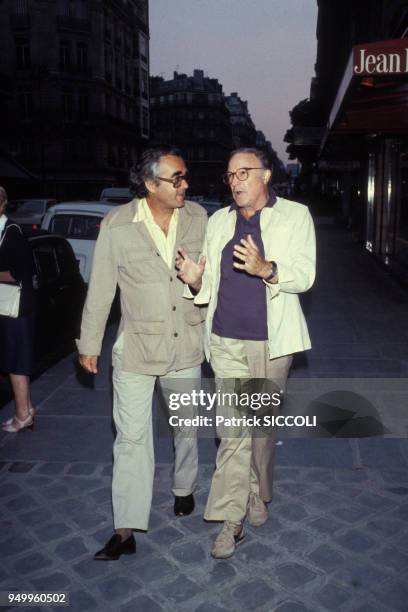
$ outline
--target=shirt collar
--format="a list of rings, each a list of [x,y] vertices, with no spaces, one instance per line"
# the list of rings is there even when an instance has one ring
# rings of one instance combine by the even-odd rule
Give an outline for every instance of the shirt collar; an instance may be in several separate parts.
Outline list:
[[[267,202],[263,208],[267,207],[272,208],[276,202],[277,201],[277,197],[275,192],[273,188],[271,186],[269,189],[269,198]],[[230,212],[234,210],[238,212],[240,209],[234,200],[229,209],[229,213]]]

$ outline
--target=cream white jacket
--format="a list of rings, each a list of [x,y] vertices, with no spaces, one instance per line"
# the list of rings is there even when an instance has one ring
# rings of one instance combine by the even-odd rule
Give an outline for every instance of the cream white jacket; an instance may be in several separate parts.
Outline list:
[[[313,284],[315,277],[316,250],[314,224],[308,208],[301,204],[278,197],[274,207],[263,207],[260,218],[261,233],[265,251],[265,260],[275,260],[278,266],[279,284],[264,283],[267,299],[267,315],[269,354],[271,359],[312,348],[305,319],[299,301],[298,294],[307,291]],[[221,256],[224,248],[234,235],[237,212],[227,207],[218,211],[209,219],[203,253],[207,259],[201,290],[194,298],[195,304],[200,305],[208,304],[204,343],[206,358],[210,360],[209,342],[219,289]],[[185,297],[192,297],[191,292],[185,291]],[[246,299],[252,299],[249,294]]]

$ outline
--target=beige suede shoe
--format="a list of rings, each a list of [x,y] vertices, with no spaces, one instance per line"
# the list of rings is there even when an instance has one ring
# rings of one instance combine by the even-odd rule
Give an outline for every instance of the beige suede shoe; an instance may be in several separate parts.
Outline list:
[[[268,509],[266,505],[262,500],[258,494],[254,493],[250,493],[248,504],[247,513],[247,517],[248,521],[252,526],[257,527],[261,526],[267,521],[268,517]]]
[[[215,540],[210,554],[215,558],[220,559],[225,559],[231,557],[233,554],[237,545],[243,540],[245,536],[242,523],[236,523],[228,521],[225,521],[223,526],[219,534]]]

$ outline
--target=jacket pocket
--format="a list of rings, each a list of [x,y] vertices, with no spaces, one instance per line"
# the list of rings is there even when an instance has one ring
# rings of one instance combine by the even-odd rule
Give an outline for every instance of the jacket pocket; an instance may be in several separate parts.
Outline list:
[[[151,365],[167,363],[169,356],[169,352],[168,343],[166,339],[166,329],[164,321],[141,321],[131,320],[125,322],[125,332],[124,349],[127,360],[137,365],[138,363]]]

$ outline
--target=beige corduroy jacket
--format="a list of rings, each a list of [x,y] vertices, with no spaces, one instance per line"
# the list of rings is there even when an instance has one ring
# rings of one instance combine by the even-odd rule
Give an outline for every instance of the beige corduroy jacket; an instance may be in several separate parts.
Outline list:
[[[136,199],[129,203],[111,210],[103,220],[95,250],[92,270],[87,297],[83,312],[80,338],[77,342],[79,353],[86,355],[99,355],[106,324],[117,286],[119,286],[122,315],[118,335],[123,331],[123,345],[122,366],[124,370],[143,374],[162,375],[170,371],[192,367],[201,363],[204,359],[202,334],[205,310],[191,301],[183,299],[184,283],[177,277],[176,268],[170,269],[160,255],[144,223],[134,221],[138,203]],[[175,249],[183,247],[196,262],[202,250],[207,222],[207,212],[195,202],[185,202],[185,206],[179,210]]]

